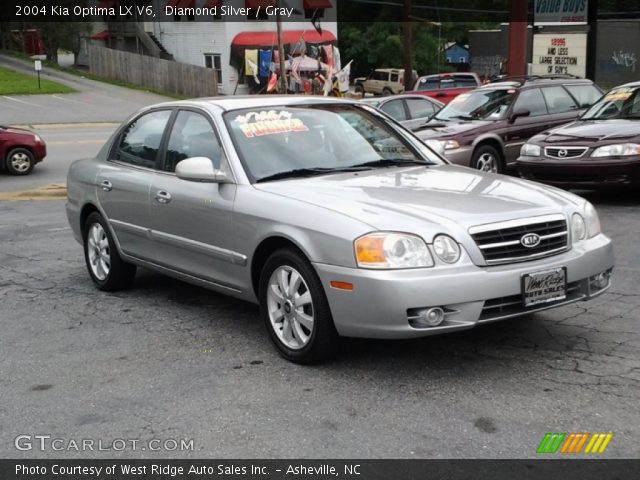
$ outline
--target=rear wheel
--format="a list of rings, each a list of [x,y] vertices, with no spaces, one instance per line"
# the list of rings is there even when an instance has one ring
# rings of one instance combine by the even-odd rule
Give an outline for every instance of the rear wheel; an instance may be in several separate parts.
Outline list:
[[[361,84],[357,84],[354,89],[356,93],[361,95],[364,96],[365,92],[364,88]]]
[[[308,260],[296,250],[287,248],[277,251],[269,257],[261,273],[259,293],[261,312],[271,340],[284,358],[296,363],[312,363],[328,359],[334,355],[338,344],[338,335],[335,328],[326,297],[319,278]]]
[[[106,291],[115,291],[129,287],[135,278],[136,266],[126,263],[120,256],[104,219],[99,213],[93,212],[86,220],[84,228],[84,248],[86,265],[90,276],[96,286],[100,289]]]
[[[383,87],[382,94],[384,96],[388,96],[393,95],[393,91],[390,88],[386,87],[384,89]]]
[[[502,160],[500,154],[493,146],[487,145],[481,145],[474,152],[471,163],[471,167],[482,171],[496,173],[501,173],[503,170]]]
[[[5,165],[8,172],[13,175],[27,175],[33,170],[35,163],[34,156],[28,149],[22,148],[16,148],[8,152],[5,161]]]

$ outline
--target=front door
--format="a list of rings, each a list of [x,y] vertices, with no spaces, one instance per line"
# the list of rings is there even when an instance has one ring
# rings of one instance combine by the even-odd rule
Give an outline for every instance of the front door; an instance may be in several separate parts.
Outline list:
[[[152,230],[151,234],[156,244],[156,263],[166,267],[233,288],[237,283],[233,278],[238,278],[237,270],[243,267],[243,256],[233,251],[232,217],[236,188],[235,184],[218,184],[193,182],[180,179],[174,174],[177,163],[187,158],[208,157],[216,167],[228,171],[228,166],[211,120],[206,113],[193,110],[180,110],[175,119],[168,140],[165,154],[158,172],[153,178],[150,191]]]

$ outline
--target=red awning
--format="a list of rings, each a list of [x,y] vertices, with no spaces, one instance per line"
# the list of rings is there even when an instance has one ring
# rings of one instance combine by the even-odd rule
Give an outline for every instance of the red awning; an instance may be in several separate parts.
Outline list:
[[[336,41],[335,35],[327,30],[323,30],[321,35],[313,29],[308,31],[299,30],[282,31],[283,43],[288,44],[295,43],[302,39],[306,42],[311,43],[324,43]],[[234,37],[231,45],[246,46],[252,45],[265,46],[277,45],[277,36],[276,32],[241,32]]]
[[[215,7],[221,7],[222,5],[222,0],[207,0],[205,4],[203,6],[204,8],[208,8],[212,9]]]
[[[276,2],[275,0],[245,0],[245,7],[255,9],[259,7],[264,8],[268,7],[269,6],[275,6]]]
[[[303,8],[307,10],[324,9],[328,9],[332,8],[332,4],[331,4],[330,0],[303,0]]]
[[[168,0],[165,7],[186,8],[194,8],[195,6],[195,0]]]
[[[105,30],[88,37],[92,40],[99,40],[106,41],[109,37],[110,36],[108,31],[106,30]]]

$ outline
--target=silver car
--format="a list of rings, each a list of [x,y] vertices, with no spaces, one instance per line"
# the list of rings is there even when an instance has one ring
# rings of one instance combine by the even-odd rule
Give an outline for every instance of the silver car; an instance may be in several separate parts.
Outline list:
[[[95,158],[75,162],[69,170],[67,214],[76,239],[83,244],[89,275],[98,288],[109,291],[131,286],[138,265],[258,304],[273,344],[286,359],[302,363],[323,360],[335,351],[339,336],[382,338],[412,338],[464,329],[594,297],[609,288],[613,260],[612,242],[601,232],[598,216],[592,205],[576,195],[527,181],[448,164],[413,135],[370,106],[330,98],[255,96],[206,99],[161,104],[142,110],[119,128]]]

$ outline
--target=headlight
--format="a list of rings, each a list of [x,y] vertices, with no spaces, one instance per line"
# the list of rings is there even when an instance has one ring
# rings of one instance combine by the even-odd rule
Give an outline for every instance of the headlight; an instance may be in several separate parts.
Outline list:
[[[521,148],[520,155],[523,156],[539,157],[541,154],[541,147],[537,145],[533,144],[525,143]]]
[[[452,238],[447,235],[442,235],[442,234],[435,237],[433,244],[434,251],[439,259],[446,263],[456,263],[460,258],[461,250],[457,242]]]
[[[36,143],[40,143],[40,144],[44,143],[42,139],[39,135],[35,134],[34,135],[34,139]]]
[[[571,226],[572,232],[572,238],[574,242],[584,240],[587,234],[587,230],[584,218],[579,213],[574,213],[572,216]]]
[[[443,155],[445,151],[445,148],[442,142],[433,139],[429,139],[425,141],[425,144],[431,148],[434,151],[440,155]]]
[[[585,216],[587,227],[587,233],[589,239],[601,233],[601,227],[598,214],[594,206],[590,203],[586,201],[585,208]]]
[[[438,141],[443,149],[446,150],[456,149],[460,147],[460,143],[455,140],[438,140]]]
[[[423,239],[415,235],[389,232],[382,232],[369,234],[359,238],[355,242],[355,253],[358,266],[362,268],[385,269],[395,269],[429,267],[434,265],[431,255]]]
[[[625,144],[618,144],[603,146],[598,148],[593,152],[591,156],[596,158],[600,157],[621,156],[627,156],[640,155],[640,145],[632,143],[627,143]]]

